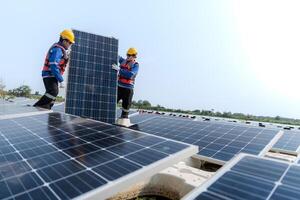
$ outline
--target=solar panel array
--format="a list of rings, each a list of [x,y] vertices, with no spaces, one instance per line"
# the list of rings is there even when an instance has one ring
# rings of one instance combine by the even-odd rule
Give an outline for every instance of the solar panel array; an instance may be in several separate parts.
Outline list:
[[[12,119],[0,120],[0,199],[69,199],[77,197],[89,197],[93,194],[98,194],[97,199],[104,199],[121,189],[129,185],[123,181],[150,176],[164,168],[196,153],[198,148],[189,145],[131,130],[95,121],[81,118],[61,113],[52,113]],[[86,193],[92,191],[94,193]]]
[[[0,104],[0,119],[6,119],[19,116],[20,115],[25,115],[23,114],[31,115],[50,112],[50,111],[45,109],[29,106],[16,103],[2,103],[4,104]]]
[[[277,199],[294,200],[299,199],[300,195],[300,165],[290,164],[284,162],[247,155],[243,155],[238,157],[231,163],[227,166],[222,168],[214,177],[203,185],[196,189],[184,198],[186,200],[190,200],[194,199],[199,200],[226,200],[230,199],[243,200],[273,200]]]
[[[118,52],[118,40],[114,38],[105,37],[80,31],[74,30],[74,33],[76,38],[76,42],[72,47],[69,70],[68,73],[68,79],[66,97],[66,113],[82,116],[109,123],[114,123],[116,118],[116,106],[117,84],[117,72],[111,68],[112,64],[117,62]]]
[[[57,104],[54,104],[54,106],[52,108],[53,111],[58,112],[65,112],[65,103],[61,103]]]
[[[298,155],[299,151],[300,141],[300,132],[296,131],[284,131],[283,135],[281,137],[278,141],[272,148],[272,150],[284,153],[286,153]]]
[[[159,115],[144,114],[139,116],[142,121],[132,128],[137,130],[175,140],[184,142],[190,144],[196,145],[199,147],[199,151],[198,155],[202,158],[218,164],[223,164],[241,152],[256,155],[261,155],[270,149],[277,137],[278,131],[250,126],[233,125],[221,123],[205,122],[194,121],[189,119],[182,119],[174,117],[159,116]]]

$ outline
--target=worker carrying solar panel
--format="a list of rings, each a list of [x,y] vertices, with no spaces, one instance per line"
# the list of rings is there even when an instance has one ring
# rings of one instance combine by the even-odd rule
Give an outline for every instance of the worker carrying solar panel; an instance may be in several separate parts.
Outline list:
[[[120,56],[119,57],[119,66],[115,64],[111,65],[113,69],[118,71],[118,90],[117,101],[118,103],[121,99],[122,101],[122,111],[121,118],[128,118],[129,110],[131,106],[134,90],[135,79],[138,72],[139,66],[138,62],[136,61],[137,55],[137,50],[134,48],[129,48],[127,52],[127,58],[125,59]]]
[[[75,42],[75,38],[74,34],[72,30],[65,30],[60,33],[60,38],[58,42],[52,45],[47,53],[44,65],[42,71],[43,82],[46,90],[45,94],[34,104],[35,107],[39,107],[47,109],[51,109],[55,101],[59,91],[58,84],[60,85],[60,88],[64,88],[63,81],[64,81],[63,76],[66,67],[68,63],[71,45]]]

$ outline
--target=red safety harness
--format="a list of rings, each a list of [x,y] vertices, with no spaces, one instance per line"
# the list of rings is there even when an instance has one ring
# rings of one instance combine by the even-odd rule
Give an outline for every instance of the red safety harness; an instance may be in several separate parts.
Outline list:
[[[43,68],[43,71],[51,71],[50,66],[49,60],[50,52],[52,48],[57,47],[61,49],[63,53],[63,56],[61,60],[58,64],[58,67],[60,71],[60,72],[62,76],[64,72],[66,67],[69,60],[69,56],[68,56],[67,52],[64,47],[56,43],[49,49],[49,50],[46,57]]]
[[[138,63],[135,61],[131,61],[125,60],[120,64],[120,68],[128,71],[132,71],[131,70],[134,65],[134,64]],[[122,83],[126,84],[130,84],[133,85],[134,83],[135,77],[133,77],[130,79],[123,76],[119,74],[119,78],[118,80]]]

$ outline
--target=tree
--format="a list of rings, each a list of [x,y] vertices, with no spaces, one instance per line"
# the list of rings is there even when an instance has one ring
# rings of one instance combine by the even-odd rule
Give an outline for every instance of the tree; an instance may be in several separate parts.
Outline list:
[[[276,120],[280,120],[282,118],[280,116],[276,116],[275,119]]]
[[[6,93],[6,91],[4,90],[6,86],[5,85],[2,79],[0,79],[0,98],[3,98],[4,100]]]
[[[149,101],[145,100],[142,102],[142,107],[145,108],[150,108],[151,107],[151,103]]]
[[[9,90],[9,94],[19,97],[30,97],[31,95],[31,91],[30,87],[26,85],[23,85],[19,87],[12,90]]]

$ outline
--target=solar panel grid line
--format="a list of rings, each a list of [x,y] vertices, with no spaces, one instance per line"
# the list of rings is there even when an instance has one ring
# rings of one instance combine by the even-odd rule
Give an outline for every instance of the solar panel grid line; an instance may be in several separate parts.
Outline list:
[[[25,113],[11,114],[0,115],[0,120],[5,119],[10,119],[22,117],[29,116],[37,115],[42,114],[54,112],[51,110],[40,109],[36,109],[34,110],[39,110],[41,111],[29,112]]]
[[[114,155],[119,156],[119,155],[106,149],[107,148],[103,148],[92,143],[83,139],[80,140],[82,140],[88,144],[94,145],[95,146],[101,148],[99,151],[101,150],[105,150],[110,152],[110,153]],[[107,138],[116,138],[115,136],[111,136],[107,135],[108,136]],[[95,152],[89,152],[91,153],[87,153],[84,155],[88,155],[94,153],[97,153]],[[117,144],[110,146],[110,148],[119,145]],[[67,153],[66,155],[72,159],[74,157],[70,157]],[[67,132],[64,133],[69,134],[73,136],[73,135]],[[98,165],[106,164],[105,163],[105,162],[101,164]],[[90,167],[86,166],[84,167],[88,168]],[[131,154],[135,153],[136,152],[132,152]],[[75,136],[75,137],[79,139],[79,138]],[[136,163],[134,164],[138,164],[138,165],[140,164]],[[109,162],[112,161],[111,159]],[[102,138],[105,139],[106,139],[106,138]],[[129,161],[128,158],[127,160]],[[50,142],[49,144],[51,144]],[[70,148],[72,148],[71,146]],[[128,155],[130,155],[129,153]],[[125,157],[124,159],[126,159]],[[131,162],[133,162],[132,160]],[[95,167],[97,167],[96,165]]]
[[[135,184],[141,181],[145,180],[145,178],[153,176],[153,175],[162,170],[168,167],[181,161],[183,157],[190,157],[188,156],[194,154],[197,152],[197,148],[193,147],[193,148],[183,150],[183,152],[174,154],[166,158],[167,160],[168,158],[168,163],[161,160],[154,163],[150,166],[144,166],[143,169],[145,170],[144,172],[140,171],[136,171],[130,174],[126,177],[123,177],[115,181],[114,182],[114,187],[112,188],[108,188],[109,186],[107,185],[103,187],[82,195],[81,198],[83,199],[92,200],[94,195],[98,197],[98,199],[105,199],[109,197],[110,197],[116,193],[115,191],[122,191],[130,186]],[[126,182],[126,185],[122,184],[122,183]],[[130,177],[135,177],[134,179]]]
[[[216,140],[220,139],[229,132],[235,128],[236,127],[232,127],[231,129],[226,132],[222,135],[221,135],[218,137],[213,141],[209,143],[206,147],[210,144],[214,144],[214,141],[218,141]],[[225,147],[223,147],[212,155],[213,156],[217,154],[217,153],[223,151],[221,150],[225,148],[229,145],[227,144],[225,145],[223,146]],[[214,159],[215,161],[216,162],[220,164],[220,163],[225,164],[225,162],[222,162],[224,161],[218,159]],[[246,132],[246,130],[245,130],[241,132],[241,134],[238,135],[234,138],[236,138],[240,135],[242,135],[243,132]],[[199,156],[197,155],[199,154],[195,155],[193,156],[195,157]],[[207,135],[210,135],[211,131],[210,133]],[[234,140],[233,138],[232,143]],[[239,153],[241,151],[240,149]],[[250,143],[249,141],[248,144]]]
[[[153,134],[152,134],[145,132],[137,130],[133,130],[129,128],[125,127],[119,127],[121,128],[128,131],[129,132],[133,131],[139,133],[153,137]],[[189,144],[179,141],[167,138],[166,138],[162,136],[155,135],[154,137],[160,138],[167,141],[172,141],[180,144],[189,145]],[[88,121],[89,121],[100,123],[97,121],[92,119],[88,119]],[[111,124],[105,122],[101,122],[102,124],[106,124],[111,126]]]
[[[150,135],[152,134],[146,134],[148,133],[140,132],[142,133],[146,135],[152,136]],[[155,136],[163,139],[165,139],[165,138],[157,136]],[[89,121],[93,121],[95,120],[89,119]],[[170,156],[174,157],[177,155],[172,155]],[[129,129],[128,129],[128,131],[133,131]],[[157,145],[156,143],[155,145],[151,145],[153,146]],[[182,142],[178,142],[176,143],[180,143]],[[138,132],[140,131],[135,131]],[[173,140],[168,140],[171,141]],[[126,129],[125,127],[124,129]],[[183,144],[185,144],[184,142]],[[99,123],[99,122],[98,121],[98,123]],[[102,123],[103,123],[103,122],[102,121]],[[134,141],[133,140],[133,142],[134,142]],[[158,142],[158,144],[159,144],[159,143]],[[150,147],[151,147],[151,146],[150,145]],[[132,152],[132,154],[133,154],[133,153]],[[130,154],[129,153],[129,155],[130,155]]]
[[[141,121],[136,124],[141,123],[142,123],[152,119],[157,118],[157,116],[153,116],[152,118],[149,118]],[[138,115],[133,115],[135,116],[130,116],[133,117]]]
[[[117,73],[111,69],[111,64],[116,62],[117,60],[118,41],[114,39],[74,30],[75,35],[78,40],[74,46],[71,55],[70,69],[68,77],[68,82],[67,86],[68,88],[66,102],[65,112],[81,116],[93,118],[101,121],[105,121],[110,123],[114,123],[116,116],[116,97]]]
[[[273,145],[271,150],[277,152],[289,154],[294,155],[298,155],[300,151],[300,132],[292,131],[283,131],[283,133],[281,137],[278,141],[278,142]]]
[[[62,153],[70,159],[70,160],[75,162],[80,165],[84,167],[85,168],[79,171],[57,179],[55,181],[51,181],[49,182],[45,181],[45,178],[42,178],[39,174],[35,172],[43,181],[45,185],[46,183],[49,185],[52,183],[57,182],[59,181],[67,178],[81,173],[84,169],[92,171],[97,175],[106,181],[109,182],[106,178],[95,172],[87,166],[86,166],[82,163],[78,161],[63,151],[62,151],[54,145],[50,143],[47,142],[48,144],[53,146],[53,147],[57,149],[57,151],[61,152]],[[20,124],[18,124],[22,127],[26,129],[31,132],[32,132],[32,134],[36,135],[35,133],[25,127]],[[59,164],[63,163],[62,161],[61,163],[57,163],[47,166],[50,167]],[[50,188],[52,192],[54,192],[55,196],[57,197],[56,193],[53,190],[50,186],[49,188]],[[37,170],[41,170],[44,168],[40,168]],[[30,163],[28,163],[26,160],[27,164],[29,164],[31,166]],[[25,158],[21,155],[24,160]],[[16,194],[18,195],[22,194],[21,192],[20,194]],[[43,138],[39,138],[42,139],[43,141]],[[33,167],[30,168],[34,169]],[[59,172],[56,173],[60,174]],[[48,168],[47,167],[43,167],[46,168]],[[83,179],[82,182],[84,182]],[[38,157],[37,155],[36,157]],[[60,169],[61,171],[61,168]]]
[[[22,155],[23,154],[20,154],[18,150],[14,148],[14,145],[10,143],[8,139],[2,134],[1,134],[5,139],[15,150],[19,155],[26,164],[27,162],[28,167],[29,165],[31,169],[34,174],[40,178],[40,181],[41,179],[43,183],[45,186],[46,182],[34,169]],[[56,194],[51,188],[49,188],[54,194],[57,199],[60,199]],[[18,195],[28,192],[26,190],[21,193],[17,194]],[[13,195],[10,197],[6,199],[8,199],[17,195]],[[32,188],[32,190],[36,189],[37,187],[36,188]],[[23,184],[23,188],[27,188],[24,186]],[[7,187],[9,188],[8,185]],[[0,131],[1,133],[1,129]]]
[[[279,184],[280,186],[283,179],[289,170],[291,166],[292,165],[289,165],[284,172],[278,181],[275,182],[275,186],[274,187],[271,191],[268,197],[266,198],[269,199],[270,199],[272,195],[273,195],[275,191],[275,190],[278,188]]]
[[[266,145],[264,149],[260,152],[261,153],[257,155],[259,156],[264,156],[272,147],[279,139],[282,135],[283,133],[283,131],[278,131],[274,138],[267,144],[269,145]],[[268,129],[263,129],[266,130]]]
[[[58,180],[56,180],[55,182],[58,182]],[[37,118],[37,117],[33,117],[33,118]],[[128,131],[132,131],[132,130],[128,130]],[[40,126],[40,127],[43,127],[43,126]],[[155,146],[155,145],[152,145],[152,146]],[[156,149],[153,150],[156,151]],[[88,121],[90,121],[89,119]],[[32,127],[31,125],[30,127]],[[61,180],[60,178],[59,180]],[[99,123],[99,122],[96,122]],[[39,130],[39,129],[36,129]],[[153,136],[152,137],[153,137]],[[158,138],[158,137],[157,137]],[[157,145],[157,144],[156,144]],[[151,147],[151,146],[150,146]],[[80,172],[79,172],[80,173]]]
[[[139,123],[138,126],[133,128],[156,135],[160,135],[164,137],[173,139],[185,142],[199,146],[200,150],[196,157],[199,155],[201,159],[208,157],[204,160],[215,162],[222,165],[223,164],[236,154],[240,152],[248,152],[257,155],[264,155],[270,148],[270,144],[273,144],[277,139],[275,130],[255,127],[235,125],[219,124],[208,122],[202,122],[188,121],[188,122],[178,119],[163,117],[160,116],[149,120],[143,123]],[[213,147],[213,150],[208,149]]]
[[[63,153],[71,159],[69,160],[73,160],[74,159],[67,154],[63,152],[58,149],[58,151],[59,151]],[[66,177],[63,177],[59,179],[55,180],[55,182],[57,182],[68,177],[68,176],[64,176]],[[79,171],[79,172],[71,174],[69,176],[73,176],[82,172],[83,171]],[[87,169],[89,170],[89,167],[85,166],[79,162],[76,162],[83,166]],[[106,180],[108,182],[110,181],[108,180],[97,173],[96,174],[98,175],[102,178]],[[16,194],[19,195],[24,194],[22,193],[18,193],[20,194]],[[26,127],[24,127],[21,125],[22,127],[26,129]],[[60,163],[55,163],[57,164],[52,164],[55,165]],[[41,168],[38,170],[42,169],[44,168]],[[52,182],[48,183],[48,184],[52,184],[50,183]],[[34,134],[36,133],[31,132]],[[23,156],[22,157],[24,160]],[[112,151],[111,153],[113,153]],[[51,166],[50,164],[49,166]],[[43,178],[42,180],[44,180]]]
[[[257,156],[241,153],[220,169],[214,176],[199,187],[195,189],[185,196],[182,200],[201,199],[209,199],[216,196],[212,199],[243,199],[247,200],[254,199],[264,199],[268,200],[272,199],[287,199],[291,200],[298,199],[300,192],[299,188],[300,182],[300,165],[289,163],[279,160],[268,158],[261,158]],[[220,187],[225,178],[230,172],[241,176],[236,178],[235,179],[236,183],[228,183],[228,190],[226,185]],[[250,182],[246,183],[244,188],[242,180],[247,177],[252,181],[256,180],[256,185],[249,185]],[[262,187],[261,182],[269,185],[268,189]],[[259,191],[252,188],[261,187]],[[286,190],[289,189],[290,193]],[[205,198],[206,196],[210,198]],[[248,160],[253,159],[257,160]],[[281,188],[285,187],[285,189]]]
[[[207,188],[220,178],[221,176],[225,174],[227,170],[231,169],[241,158],[243,154],[240,154],[237,156],[229,162],[228,162],[222,166],[221,170],[220,170],[209,179],[202,185],[197,188],[196,188],[188,193],[187,195],[182,198],[182,200],[189,200],[196,199],[197,196],[203,192],[207,191]],[[216,195],[219,196],[219,194]],[[228,199],[230,199],[229,197]]]

